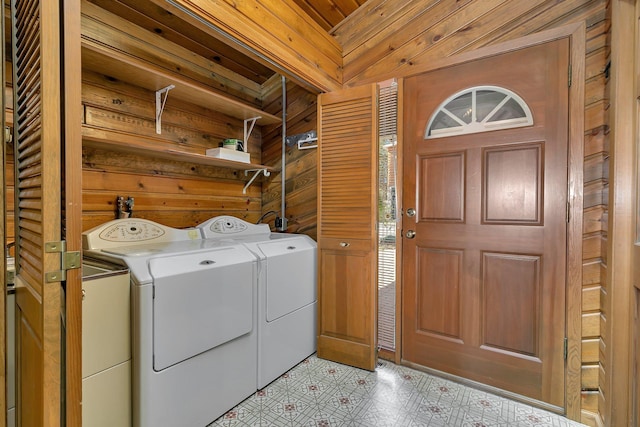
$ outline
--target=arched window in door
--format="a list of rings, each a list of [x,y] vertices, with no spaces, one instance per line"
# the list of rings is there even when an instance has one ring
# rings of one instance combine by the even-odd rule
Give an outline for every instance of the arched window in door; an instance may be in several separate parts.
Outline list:
[[[476,86],[459,92],[451,96],[440,105],[430,119],[426,128],[424,138],[428,139],[454,135],[460,135],[527,126],[533,124],[532,112],[522,98],[515,93],[507,89],[495,86]]]

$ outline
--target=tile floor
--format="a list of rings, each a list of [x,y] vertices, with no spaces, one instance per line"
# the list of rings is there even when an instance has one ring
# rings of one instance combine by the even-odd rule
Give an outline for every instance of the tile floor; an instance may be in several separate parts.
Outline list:
[[[467,426],[472,427],[511,426],[549,426],[566,427],[583,425],[557,415],[520,403],[509,400],[444,379],[382,360],[374,373],[320,359],[313,355],[305,360],[265,388],[259,391],[208,426],[258,426],[289,427],[380,426],[398,427],[421,426]]]

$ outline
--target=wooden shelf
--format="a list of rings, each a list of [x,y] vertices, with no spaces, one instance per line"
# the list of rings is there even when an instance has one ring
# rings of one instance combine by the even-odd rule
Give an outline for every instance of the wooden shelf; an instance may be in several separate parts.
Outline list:
[[[130,134],[125,132],[83,125],[82,129],[83,141],[83,145],[125,153],[138,154],[156,158],[214,166],[237,170],[263,170],[270,173],[276,170],[275,168],[258,164],[246,163],[223,159],[207,156],[201,153],[176,150],[165,148],[161,145],[167,141],[157,138]]]
[[[119,51],[90,39],[82,38],[82,64],[83,68],[147,89],[154,92],[170,85],[176,85],[170,92],[169,99],[174,98],[202,106],[221,113],[243,120],[261,117],[255,124],[264,125],[281,123],[281,118],[216,92],[204,84],[146,61],[124,52]]]

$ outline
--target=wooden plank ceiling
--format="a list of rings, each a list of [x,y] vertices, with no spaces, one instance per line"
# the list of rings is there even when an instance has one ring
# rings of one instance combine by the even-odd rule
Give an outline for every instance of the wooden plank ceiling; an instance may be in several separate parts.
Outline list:
[[[261,62],[244,54],[226,44],[219,39],[181,20],[173,14],[169,13],[152,1],[126,0],[87,0],[106,10],[156,34],[205,58],[239,76],[239,80],[248,79],[260,85],[266,85],[271,78],[278,77],[276,72]],[[362,5],[367,0],[292,0],[296,5],[328,32]]]
[[[323,28],[328,32],[352,13],[359,7],[364,4],[366,0],[295,0],[293,1]]]

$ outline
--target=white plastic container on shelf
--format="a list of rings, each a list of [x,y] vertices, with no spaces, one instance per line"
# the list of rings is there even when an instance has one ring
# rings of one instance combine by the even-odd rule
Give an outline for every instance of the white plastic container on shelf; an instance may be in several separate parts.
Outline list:
[[[235,161],[246,163],[250,163],[250,154],[246,152],[236,150],[222,147],[217,148],[206,149],[206,156]]]

